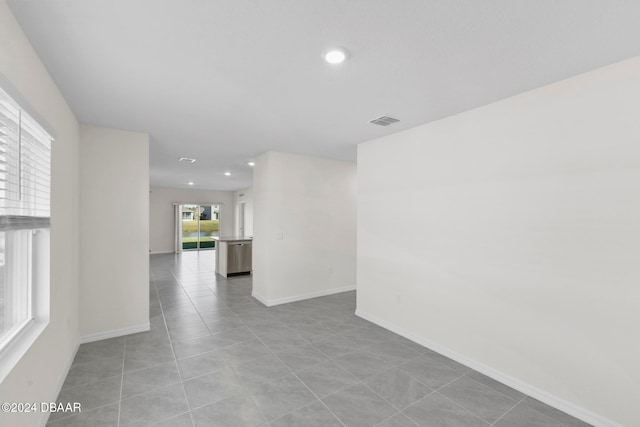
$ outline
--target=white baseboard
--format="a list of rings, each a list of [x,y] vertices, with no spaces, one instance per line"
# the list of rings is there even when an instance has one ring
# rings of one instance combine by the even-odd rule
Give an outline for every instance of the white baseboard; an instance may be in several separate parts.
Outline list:
[[[86,343],[108,339],[141,332],[145,332],[150,330],[150,322],[145,323],[131,326],[123,328],[117,329],[85,335],[80,338],[80,343]]]
[[[268,300],[262,296],[258,294],[254,291],[252,291],[252,297],[259,301],[261,303],[266,306],[270,306],[268,304]]]
[[[57,387],[54,390],[54,392],[48,402],[56,402],[58,396],[63,386],[71,367],[77,353],[80,345],[80,341],[78,340],[75,345],[75,347],[71,354],[71,355],[67,362],[66,366],[61,375],[58,381]],[[42,416],[40,424],[41,427],[45,427],[46,423],[47,423],[51,413],[42,413]]]
[[[280,298],[269,300],[258,294],[253,291],[252,296],[263,304],[268,307],[289,303],[308,299],[331,295],[356,290],[356,285],[350,286],[335,288],[319,291],[287,297]]]
[[[616,427],[621,425],[600,415],[565,400],[484,364],[447,348],[439,344],[414,334],[389,322],[357,309],[355,314],[360,317],[425,347],[437,352],[492,378],[506,385],[583,421],[597,427]]]
[[[173,254],[176,252],[172,250],[170,251],[152,251],[149,253],[150,255],[159,254]]]

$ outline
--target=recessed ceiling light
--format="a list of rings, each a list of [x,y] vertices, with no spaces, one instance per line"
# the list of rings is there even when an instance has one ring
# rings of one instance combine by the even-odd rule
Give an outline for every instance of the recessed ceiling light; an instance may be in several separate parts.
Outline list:
[[[252,167],[255,166],[255,162],[251,161],[250,160],[247,164]]]
[[[187,183],[189,184],[187,185],[193,186],[194,184],[195,183],[191,181]]]
[[[186,162],[193,163],[197,160],[193,158],[181,157],[179,160],[179,162]]]
[[[224,172],[225,177],[226,176],[230,176],[231,174],[231,172]]]
[[[340,47],[336,47],[328,50],[324,52],[323,57],[328,63],[333,64],[339,64],[343,62],[347,59],[349,55],[348,51],[344,48]]]

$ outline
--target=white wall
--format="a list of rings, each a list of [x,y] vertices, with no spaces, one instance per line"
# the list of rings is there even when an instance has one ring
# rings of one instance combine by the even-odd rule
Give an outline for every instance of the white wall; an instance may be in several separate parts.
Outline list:
[[[152,253],[163,253],[174,252],[174,232],[175,224],[173,203],[185,203],[220,204],[220,234],[228,236],[234,234],[234,205],[233,192],[225,191],[180,189],[152,187],[149,195],[150,205],[150,248]]]
[[[84,340],[93,340],[148,329],[149,321],[149,262],[148,258],[149,226],[149,136],[145,134],[81,125],[80,129],[81,147],[81,184],[80,188],[81,224],[80,244],[82,249],[80,274],[81,282],[81,333]]]
[[[13,86],[3,88],[14,96],[18,94],[30,104],[32,112],[46,123],[56,137],[52,150],[51,260],[50,323],[26,354],[0,385],[0,402],[47,402],[55,400],[78,343],[79,269],[79,149],[78,124],[69,107],[44,67],[4,1],[0,1],[0,82]],[[13,414],[0,412],[0,426],[40,426],[47,414],[40,413]]]
[[[233,195],[235,203],[234,232],[233,234],[239,236],[253,236],[253,214],[254,208],[253,189],[251,188],[239,190],[234,192]],[[241,205],[244,205],[244,232],[241,233],[239,221],[239,213]]]
[[[351,289],[355,285],[356,213],[355,186],[356,174],[356,164],[320,158],[275,152],[267,152],[257,158],[254,170],[253,190],[254,196],[253,295],[265,304],[270,305]]]
[[[637,337],[640,321],[640,143],[640,59],[636,58],[458,115],[360,145],[358,152],[358,313],[458,358],[597,424],[637,425],[640,417],[637,398],[640,381],[640,341]]]

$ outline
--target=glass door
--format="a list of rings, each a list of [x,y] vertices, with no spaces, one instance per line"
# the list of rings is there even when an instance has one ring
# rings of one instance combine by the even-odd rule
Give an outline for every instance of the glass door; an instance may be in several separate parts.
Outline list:
[[[215,242],[214,238],[219,235],[219,205],[207,205],[187,204],[182,206],[182,250],[188,250],[211,249],[215,248]]]

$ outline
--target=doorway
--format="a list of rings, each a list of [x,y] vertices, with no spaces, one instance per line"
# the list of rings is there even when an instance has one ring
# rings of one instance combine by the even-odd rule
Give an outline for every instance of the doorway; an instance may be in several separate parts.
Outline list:
[[[215,237],[219,237],[220,221],[220,206],[211,204],[185,204],[180,206],[181,218],[180,226],[181,228],[181,247],[183,251],[192,250],[215,249]]]

